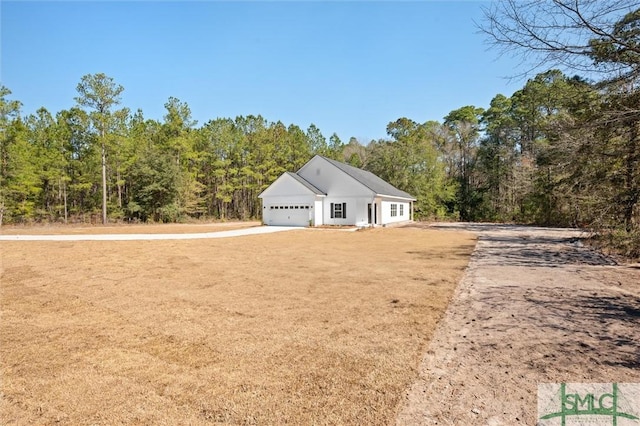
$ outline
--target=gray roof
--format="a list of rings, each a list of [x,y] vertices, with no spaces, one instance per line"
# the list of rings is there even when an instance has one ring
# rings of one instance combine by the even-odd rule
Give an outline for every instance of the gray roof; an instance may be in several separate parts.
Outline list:
[[[323,192],[312,184],[303,178],[299,175],[295,173],[290,172],[286,172],[286,174],[287,174],[293,178],[313,192],[317,195],[325,195],[327,194]]]
[[[408,199],[412,200],[416,200],[416,198],[406,192],[400,190],[372,173],[349,165],[323,156],[318,156],[329,162],[357,181],[371,190],[377,195],[383,195]]]

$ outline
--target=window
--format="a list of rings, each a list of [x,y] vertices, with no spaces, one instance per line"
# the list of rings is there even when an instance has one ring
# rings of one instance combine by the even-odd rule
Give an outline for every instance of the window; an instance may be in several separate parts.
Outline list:
[[[400,216],[404,216],[404,204],[400,204],[399,207],[399,214]]]
[[[346,210],[346,203],[331,203],[330,206],[331,212],[330,217],[333,218],[342,219],[346,219],[347,215]]]
[[[398,215],[397,208],[397,204],[391,204],[391,217],[396,217]]]

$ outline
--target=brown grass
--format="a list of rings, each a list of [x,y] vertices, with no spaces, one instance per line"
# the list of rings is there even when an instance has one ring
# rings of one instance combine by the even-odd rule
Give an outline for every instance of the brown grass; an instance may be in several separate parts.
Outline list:
[[[407,386],[413,381],[421,354],[451,296],[476,242],[470,234],[410,228],[393,228],[354,232],[304,230],[231,239],[105,242],[1,242],[0,345],[1,369],[0,424],[323,424],[384,424],[392,422]]]

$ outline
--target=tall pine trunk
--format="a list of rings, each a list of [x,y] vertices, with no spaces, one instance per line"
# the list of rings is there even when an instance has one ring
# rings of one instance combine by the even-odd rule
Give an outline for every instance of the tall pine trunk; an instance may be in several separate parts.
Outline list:
[[[104,139],[104,129],[101,133],[102,135],[102,150],[101,154],[102,158],[102,223],[107,225],[107,192],[106,169],[106,149]]]

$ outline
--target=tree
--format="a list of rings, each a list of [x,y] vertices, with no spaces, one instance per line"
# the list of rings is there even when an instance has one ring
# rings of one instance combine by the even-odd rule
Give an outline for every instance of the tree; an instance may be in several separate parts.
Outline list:
[[[234,198],[235,187],[234,180],[238,172],[237,166],[239,157],[243,156],[237,151],[242,149],[243,135],[241,127],[246,128],[252,126],[242,117],[237,117],[236,122],[229,118],[220,118],[208,121],[198,132],[202,153],[201,160],[202,180],[207,190],[205,201],[207,208],[208,214],[220,218],[227,218],[231,210],[230,206]]]
[[[6,136],[9,141],[6,156],[8,160],[2,189],[6,205],[5,212],[12,220],[30,221],[36,217],[36,211],[41,191],[40,168],[38,167],[37,154],[35,148],[29,141],[29,131],[20,118],[17,118],[9,128]]]
[[[327,157],[337,160],[341,160],[343,150],[344,146],[338,135],[334,132],[329,139],[329,144],[327,148]]]
[[[174,205],[176,216],[191,215],[197,216],[203,212],[205,203],[202,194],[205,186],[198,181],[198,173],[197,166],[200,154],[196,149],[196,140],[194,128],[197,123],[191,116],[191,111],[187,103],[171,96],[164,106],[168,113],[164,116],[162,145],[169,155],[173,156],[178,172],[177,180],[178,188]]]
[[[290,149],[290,156],[287,162],[279,164],[284,168],[272,176],[272,181],[276,179],[283,171],[290,170],[297,170],[305,164],[311,157],[312,153],[307,142],[307,137],[303,130],[298,125],[291,124],[287,129],[287,143]]]
[[[16,135],[13,128],[18,120],[21,106],[21,102],[14,100],[8,100],[6,97],[12,93],[6,86],[0,85],[0,226],[2,225],[6,206],[6,185],[7,181],[10,156],[10,147],[15,140]]]
[[[86,112],[77,107],[67,110],[63,110],[56,114],[56,136],[64,146],[64,151],[67,156],[69,184],[65,186],[65,203],[69,216],[84,221],[85,214],[101,209],[99,197],[100,179],[100,153],[96,143],[97,135],[91,131],[91,119]]]
[[[445,165],[441,160],[431,129],[433,122],[419,124],[407,118],[401,118],[387,125],[387,133],[394,139],[375,141],[371,142],[367,148],[367,162],[365,168],[397,187],[415,196],[417,200],[415,207],[415,216],[419,218],[443,217],[447,215],[449,204],[455,196],[455,183],[446,177]],[[352,138],[352,143],[358,143]]]
[[[107,224],[107,136],[110,130],[113,120],[112,108],[120,103],[120,95],[124,89],[122,86],[116,84],[113,79],[102,73],[96,74],[89,74],[82,77],[77,89],[79,96],[75,98],[76,102],[81,106],[93,110],[91,116],[94,128],[98,131],[101,150],[102,182],[102,220],[103,224]]]
[[[312,154],[316,154],[324,156],[328,156],[329,150],[326,139],[322,134],[319,128],[315,124],[311,124],[308,128],[306,133],[309,147]]]
[[[474,162],[476,157],[477,145],[480,132],[480,118],[484,111],[483,109],[472,106],[465,106],[452,111],[445,117],[444,125],[452,132],[454,142],[457,152],[458,163],[457,165],[459,185],[458,201],[460,214],[462,220],[470,220],[474,219],[474,209],[478,203],[477,194],[474,190],[474,184],[472,181],[472,174]]]
[[[615,23],[611,34],[597,34],[596,38],[590,40],[590,45],[591,49],[590,56],[595,63],[603,67],[610,67],[615,73],[615,78],[611,81],[636,81],[639,75],[638,64],[640,64],[640,8],[627,14],[619,21]]]
[[[354,137],[350,137],[348,144],[343,147],[342,154],[342,161],[343,161],[355,167],[362,168],[366,161],[366,148]]]
[[[132,198],[127,206],[128,211],[132,218],[144,221],[151,220],[155,222],[175,222],[179,216],[175,206],[175,200],[178,194],[178,183],[179,169],[173,158],[162,154],[156,146],[148,145],[143,148],[142,155],[138,157],[130,173],[132,178]]]
[[[538,0],[502,0],[485,9],[485,23],[482,28],[492,41],[503,49],[520,55],[524,62],[534,61],[532,67],[557,66],[586,73],[592,79],[599,90],[597,103],[592,102],[593,92],[585,91],[584,104],[597,114],[574,111],[553,122],[557,127],[540,149],[537,163],[548,171],[547,179],[538,179],[539,189],[547,195],[551,184],[571,182],[581,192],[588,188],[591,192],[579,203],[575,203],[576,216],[581,216],[585,210],[600,210],[601,218],[595,221],[600,229],[618,228],[630,238],[635,251],[640,254],[640,144],[640,117],[638,81],[640,76],[640,2],[632,0],[557,0],[551,2]],[[562,158],[567,173],[558,170],[558,158]],[[587,179],[584,170],[598,177],[596,181]],[[548,195],[543,200],[549,212],[552,208]],[[554,183],[551,173],[555,171],[562,178]],[[573,150],[562,149],[565,142],[570,142]],[[550,158],[554,151],[565,155]]]
[[[498,94],[491,102],[491,106],[482,116],[484,135],[480,140],[474,169],[475,189],[481,196],[481,209],[479,218],[483,220],[517,221],[561,225],[575,224],[581,221],[575,213],[586,210],[578,206],[587,196],[576,183],[579,175],[583,185],[585,176],[575,172],[585,158],[581,157],[581,146],[593,141],[593,124],[601,112],[599,95],[589,83],[577,77],[568,77],[558,70],[551,70],[535,76],[509,98]]]
[[[26,124],[29,130],[29,137],[34,153],[33,161],[40,174],[41,197],[39,201],[40,217],[53,221],[62,217],[66,223],[68,218],[67,201],[67,185],[69,181],[68,170],[69,155],[68,150],[68,145],[63,134],[59,132],[57,123],[52,115],[44,108],[39,108],[35,115],[30,115],[26,120]]]
[[[193,151],[193,141],[190,137],[190,132],[196,125],[198,121],[192,120],[190,108],[186,102],[181,102],[178,98],[170,97],[168,101],[164,106],[167,111],[164,117],[163,129],[165,134],[165,141],[167,149],[171,151],[175,158],[176,164],[180,165],[184,156],[188,156]]]
[[[532,69],[559,67],[601,76],[603,80],[614,79],[634,79],[638,77],[638,67],[640,55],[640,46],[638,42],[638,23],[640,3],[636,0],[499,0],[484,9],[484,23],[480,25],[481,30],[488,35],[491,42],[501,48],[504,52],[516,55]]]

